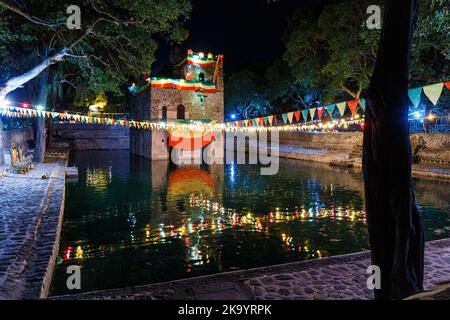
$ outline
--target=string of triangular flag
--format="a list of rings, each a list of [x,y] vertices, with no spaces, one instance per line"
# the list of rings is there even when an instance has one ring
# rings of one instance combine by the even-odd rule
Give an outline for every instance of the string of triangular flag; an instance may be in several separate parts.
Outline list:
[[[194,120],[190,123],[140,121],[124,119],[118,119],[106,117],[95,117],[87,115],[74,114],[17,107],[4,105],[0,105],[0,114],[7,117],[44,117],[66,121],[90,124],[99,124],[149,130],[183,130],[208,132],[215,131],[260,130],[267,130],[267,127],[274,128],[281,131],[302,130],[330,129],[331,124],[329,122],[325,123],[321,122],[325,111],[333,120],[333,126],[353,124],[362,122],[358,113],[359,107],[363,113],[367,104],[363,98],[350,101],[337,103],[325,106],[293,111],[280,115],[285,126],[276,126],[279,115],[272,115],[250,119],[246,119],[223,123],[201,123]],[[441,96],[444,86],[450,91],[450,81],[439,83],[411,89],[407,92],[414,107],[420,104],[423,92],[428,99],[436,106]],[[343,118],[347,110],[350,110],[352,116],[349,120],[338,119],[339,116]],[[301,119],[305,124],[300,125]]]
[[[357,112],[360,110],[362,115],[365,111],[366,105],[366,100],[363,98],[349,101],[341,102],[319,107],[315,107],[307,109],[299,110],[281,114],[281,118],[284,125],[297,123],[301,122],[305,123],[321,121],[324,115],[324,110],[330,118],[335,119],[338,117],[344,117],[348,109],[352,119],[357,119],[362,116]],[[422,99],[422,91],[434,106],[437,104],[441,96],[444,86],[450,91],[450,81],[445,82],[443,82],[416,88],[409,89],[408,94],[412,104],[415,108],[419,105]],[[269,116],[261,117],[264,121],[255,121],[251,119],[228,122],[228,126],[238,126],[236,127],[255,125],[268,125],[272,126],[273,120],[277,118],[277,115],[273,115]],[[270,122],[268,121],[270,116]]]

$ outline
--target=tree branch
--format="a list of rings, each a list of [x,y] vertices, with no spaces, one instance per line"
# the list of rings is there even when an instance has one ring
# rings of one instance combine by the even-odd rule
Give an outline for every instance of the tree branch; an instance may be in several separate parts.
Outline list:
[[[356,99],[357,98],[357,94],[356,94],[353,92],[348,88],[344,85],[341,84],[341,89],[345,92],[351,96]]]
[[[9,79],[5,84],[0,90],[0,101],[9,93],[21,87],[26,83],[32,79],[36,77],[45,70],[51,65],[63,60],[68,54],[66,47],[63,50],[52,56],[46,59],[32,69],[25,73],[19,76]]]
[[[64,23],[51,23],[31,15],[5,2],[0,0],[0,6],[1,6],[14,12],[20,15],[26,19],[32,22],[32,23],[45,26],[51,29],[56,31],[58,27],[59,27],[66,24]]]
[[[77,89],[77,86],[71,82],[65,79],[58,81],[59,84],[63,84],[64,83],[68,84],[74,88],[75,89]]]
[[[83,34],[71,44],[62,49],[62,50],[51,57],[47,58],[39,64],[27,72],[19,76],[9,79],[0,90],[0,101],[4,100],[7,94],[21,87],[26,83],[36,77],[50,66],[62,60],[66,57],[79,58],[88,58],[85,55],[81,56],[70,53],[79,44],[87,37],[94,33],[94,30],[97,25],[102,22],[107,22],[115,24],[127,26],[130,24],[141,24],[146,20],[144,19],[136,23],[133,18],[129,21],[121,21],[114,17],[112,19],[101,17],[88,26]],[[53,24],[30,15],[23,11],[0,0],[0,5],[24,17],[34,23],[46,26],[56,31],[56,35],[59,37],[63,36],[55,29],[61,24],[57,23]],[[93,71],[92,66],[90,66],[89,59],[87,60],[92,73]],[[52,43],[54,38],[50,39]],[[119,69],[117,65],[115,66]]]

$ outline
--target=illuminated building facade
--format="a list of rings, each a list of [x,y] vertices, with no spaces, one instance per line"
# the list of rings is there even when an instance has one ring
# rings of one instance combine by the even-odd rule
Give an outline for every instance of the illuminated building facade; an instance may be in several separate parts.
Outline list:
[[[189,49],[186,57],[176,68],[179,79],[165,78],[150,78],[151,95],[151,119],[161,122],[202,123],[216,122],[221,124],[224,120],[224,91],[223,68],[223,55],[196,53]],[[168,131],[153,131],[151,141],[151,159],[155,160],[168,159],[172,150],[178,157],[197,158],[200,154],[199,150],[206,148],[208,156],[220,159],[224,157],[224,138],[222,133],[198,132],[191,132],[180,130],[174,132]]]

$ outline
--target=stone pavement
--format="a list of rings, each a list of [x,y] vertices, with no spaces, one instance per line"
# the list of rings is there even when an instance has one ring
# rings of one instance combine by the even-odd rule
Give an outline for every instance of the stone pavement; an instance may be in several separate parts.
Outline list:
[[[325,299],[342,300],[354,299],[361,300],[373,299],[373,292],[366,287],[367,275],[366,270],[370,263],[370,253],[366,252],[351,254],[315,260],[290,263],[276,266],[245,270],[151,285],[86,293],[82,294],[57,297],[51,299],[99,299],[103,300],[120,299],[177,299],[190,300],[194,299],[207,300],[221,299],[228,300],[246,300],[251,299],[260,300],[283,299],[310,300],[321,300]],[[425,271],[425,289],[430,290],[439,284],[450,282],[450,239],[428,242],[426,246]]]
[[[63,160],[53,163],[39,164],[26,175],[8,174],[0,178],[0,299],[37,298],[42,297],[49,285],[52,269],[52,261],[55,257],[54,252],[58,245],[59,239],[59,227],[62,220],[62,207],[64,195],[65,177],[64,169],[66,164]],[[45,175],[48,179],[41,179]]]

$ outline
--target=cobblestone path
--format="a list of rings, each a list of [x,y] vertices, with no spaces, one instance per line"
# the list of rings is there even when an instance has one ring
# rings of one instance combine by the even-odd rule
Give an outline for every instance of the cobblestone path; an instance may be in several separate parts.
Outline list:
[[[356,255],[357,259],[350,259],[346,262],[342,263],[331,261],[328,264],[325,259],[323,264],[312,265],[299,272],[291,272],[257,277],[245,282],[250,287],[253,294],[257,299],[294,299],[305,300],[317,299],[321,300],[326,299],[343,299],[347,300],[354,299],[373,299],[373,294],[372,290],[367,289],[366,283],[368,275],[365,270],[371,263],[368,255],[364,256]],[[437,241],[427,246],[425,262],[425,290],[430,290],[440,283],[445,282],[450,282],[450,241],[447,240],[443,241]]]
[[[49,259],[52,253],[56,238],[57,230],[48,230],[51,226],[46,226],[51,213],[55,213],[59,219],[64,187],[64,163],[59,162],[48,164],[39,164],[26,175],[8,174],[0,178],[0,299],[13,299],[27,296],[32,288],[34,288],[38,298],[42,283],[49,264]],[[45,175],[50,179],[41,179]],[[40,234],[44,229],[47,234]],[[30,299],[36,295],[29,295]]]

